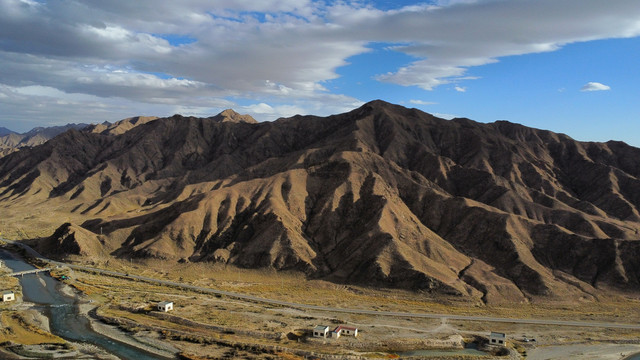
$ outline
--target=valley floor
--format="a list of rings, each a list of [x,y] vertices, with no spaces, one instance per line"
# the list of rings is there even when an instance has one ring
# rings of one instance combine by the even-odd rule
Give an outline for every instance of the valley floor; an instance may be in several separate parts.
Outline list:
[[[562,359],[573,359],[606,360],[623,359],[635,353],[640,353],[640,345],[624,344],[579,344],[575,345],[561,345],[538,347],[528,352],[527,360]]]
[[[400,351],[420,349],[461,347],[463,341],[478,341],[487,337],[490,331],[505,332],[512,350],[511,359],[527,355],[527,359],[570,358],[595,358],[618,359],[640,350],[640,327],[625,329],[620,328],[558,325],[495,322],[461,318],[467,316],[558,320],[626,324],[638,324],[640,319],[638,300],[618,297],[580,304],[546,303],[487,305],[456,298],[443,298],[394,289],[371,289],[306,279],[300,274],[240,269],[211,264],[170,264],[155,260],[136,263],[111,259],[85,264],[91,267],[118,272],[129,276],[108,276],[95,272],[63,268],[52,272],[55,277],[70,277],[64,282],[80,291],[91,303],[82,306],[94,319],[94,328],[110,336],[122,336],[123,332],[103,323],[116,324],[136,345],[171,353],[180,353],[183,358],[286,358],[295,359],[311,354],[320,356],[331,354],[344,358],[387,358]],[[367,313],[352,313],[257,302],[252,300],[200,291],[196,288],[212,289],[289,302],[334,308],[450,315],[436,317],[383,316]],[[358,327],[360,334],[357,338],[344,336],[339,339],[318,339],[310,336],[311,329],[319,323],[333,328],[341,324]],[[156,311],[154,306],[161,301],[174,301],[175,309],[167,314]],[[134,276],[158,279],[165,284],[142,281]],[[169,281],[183,284],[188,287],[168,285]],[[536,339],[535,343],[524,341],[524,337]]]

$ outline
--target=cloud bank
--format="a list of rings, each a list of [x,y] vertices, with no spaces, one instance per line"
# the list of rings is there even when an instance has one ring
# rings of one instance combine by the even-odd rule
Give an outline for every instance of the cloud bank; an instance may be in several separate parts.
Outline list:
[[[581,89],[581,91],[585,92],[592,91],[606,91],[612,89],[608,86],[598,82],[588,82],[588,83],[584,85]]]
[[[502,0],[446,1],[382,10],[373,3],[358,1],[267,0],[263,1],[199,0],[160,2],[149,0],[128,1],[68,0],[0,0],[0,105],[6,118],[18,121],[42,121],[55,117],[73,121],[111,120],[144,112],[148,114],[185,109],[195,114],[209,114],[225,107],[243,108],[260,118],[292,115],[296,112],[334,113],[350,109],[364,101],[326,88],[327,81],[338,78],[337,69],[349,66],[349,58],[369,52],[374,43],[388,43],[391,50],[411,56],[413,60],[398,67],[366,75],[383,82],[431,90],[442,85],[468,80],[467,72],[470,68],[499,61],[501,57],[558,50],[565,44],[601,39],[640,36],[640,8],[635,0],[617,0],[615,6],[600,0]],[[31,95],[24,90],[34,86],[53,90]],[[64,102],[86,108],[77,114],[65,107]],[[22,107],[36,103],[27,111]]]

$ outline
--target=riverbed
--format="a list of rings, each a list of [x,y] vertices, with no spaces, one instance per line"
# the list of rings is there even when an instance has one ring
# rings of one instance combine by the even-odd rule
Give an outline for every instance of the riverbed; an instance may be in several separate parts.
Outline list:
[[[635,360],[640,360],[640,356],[637,355],[629,356],[640,351],[640,345],[628,344],[577,344],[575,345],[561,345],[541,346],[528,351],[528,355],[527,359],[532,360],[557,359],[563,359],[618,360],[622,359]]]
[[[70,296],[61,290],[64,285],[45,273],[26,275],[19,277],[24,301],[36,304],[36,308],[42,312],[49,320],[49,326],[50,332],[70,342],[89,344],[96,346],[121,359],[151,360],[164,359],[174,359],[174,357],[167,357],[147,351],[129,344],[104,335],[94,330],[85,311],[80,311],[81,302],[77,296]],[[14,271],[21,271],[35,269],[33,266],[21,260],[9,253],[0,249],[0,258],[6,266]],[[117,337],[128,337],[125,333],[119,332],[114,328],[110,330],[118,332]]]
[[[478,350],[474,348],[467,348],[463,349],[443,349],[439,350],[437,349],[417,350],[401,352],[396,353],[402,358],[407,357],[430,357],[434,358],[441,357],[464,356],[488,356],[489,354],[485,352]]]

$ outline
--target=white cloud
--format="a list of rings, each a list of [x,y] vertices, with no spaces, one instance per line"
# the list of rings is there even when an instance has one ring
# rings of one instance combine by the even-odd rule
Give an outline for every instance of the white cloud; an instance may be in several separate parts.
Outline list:
[[[497,62],[500,57],[551,51],[556,50],[569,43],[609,38],[631,37],[640,35],[640,8],[634,0],[617,1],[615,6],[596,0],[526,0],[518,1],[496,0],[459,3],[451,6],[431,7],[421,11],[390,14],[369,22],[361,31],[370,33],[372,37],[389,41],[402,41],[408,44],[394,49],[419,58],[410,64],[378,76],[379,80],[407,86],[417,86],[427,90],[459,80],[470,67]]]
[[[255,104],[243,107],[242,109],[249,112],[256,114],[273,114],[275,111],[273,107],[265,103],[258,103],[260,104]]]
[[[235,103],[223,99],[215,100],[211,98],[193,105],[176,105],[169,101],[162,103],[145,103],[117,97],[102,97],[78,93],[66,93],[54,88],[36,85],[23,87],[13,87],[0,84],[0,109],[2,109],[2,118],[10,120],[0,124],[15,131],[24,132],[36,126],[49,125],[63,125],[67,123],[99,123],[105,121],[111,122],[137,115],[162,116],[168,116],[178,113],[191,116],[211,116],[223,109],[235,106]]]
[[[437,103],[433,102],[430,102],[421,100],[411,99],[413,100],[409,100],[409,103],[417,105],[433,105]]]
[[[183,1],[123,0],[47,1],[0,0],[0,84],[13,89],[39,85],[74,97],[39,96],[37,100],[54,99],[86,104],[100,117],[104,115],[98,104],[127,108],[130,116],[150,108],[173,109],[180,107],[205,112],[223,105],[252,102],[263,117],[295,112],[322,115],[350,109],[362,102],[350,96],[331,93],[324,82],[338,77],[338,68],[348,65],[348,58],[371,51],[369,43],[388,43],[388,50],[410,55],[414,59],[398,67],[383,68],[380,74],[365,74],[381,81],[430,90],[445,84],[455,84],[474,78],[467,74],[469,68],[498,61],[500,57],[556,50],[569,43],[599,39],[638,36],[640,32],[640,8],[635,0],[617,0],[615,6],[600,0],[437,0],[434,5],[417,4],[384,11],[364,1],[268,0],[187,0]],[[5,117],[34,119],[14,106],[2,108]],[[2,92],[4,99],[39,95]],[[186,43],[171,43],[172,36],[188,39]],[[42,122],[51,117],[44,112],[37,114]],[[80,99],[79,94],[96,98]]]
[[[267,92],[273,95],[273,89],[263,86],[267,80],[279,85],[280,96],[314,96],[320,82],[337,78],[336,68],[347,64],[346,58],[368,51],[366,44],[372,42],[389,42],[403,45],[389,48],[417,57],[417,61],[376,76],[379,80],[431,89],[464,77],[469,67],[490,63],[503,56],[555,50],[566,43],[604,38],[640,35],[639,11],[634,0],[621,0],[614,6],[594,0],[458,1],[440,1],[438,6],[419,5],[384,11],[354,2],[337,2],[327,5],[323,2],[285,0],[253,1],[218,1],[214,4],[203,0],[158,3],[150,0],[138,0],[134,4],[124,1],[55,2],[26,7],[15,6],[17,0],[2,0],[6,7],[18,8],[22,16],[0,15],[0,31],[8,34],[9,40],[3,43],[4,50],[35,55],[42,59],[60,58],[79,63],[101,63],[132,67],[136,71],[159,73],[206,83],[229,92]],[[176,34],[194,38],[194,43],[174,47],[166,40],[154,34]],[[264,11],[269,12],[261,20],[252,13]]]
[[[236,111],[243,113],[247,113],[259,121],[272,121],[282,117],[290,117],[296,115],[328,115],[346,112],[363,105],[363,102],[350,98],[342,96],[328,95],[328,97],[321,101],[305,100],[293,100],[292,104],[275,103],[282,100],[274,100],[274,103],[256,103],[249,105],[235,107]]]
[[[585,92],[586,91],[606,91],[612,89],[608,86],[598,82],[588,82],[588,83],[584,85],[581,89],[581,91]]]
[[[467,88],[466,90],[466,87],[457,86],[456,85],[454,89],[458,92],[466,92]]]
[[[443,113],[434,113],[431,115],[433,115],[440,118],[450,120],[455,118],[459,116],[451,114]]]

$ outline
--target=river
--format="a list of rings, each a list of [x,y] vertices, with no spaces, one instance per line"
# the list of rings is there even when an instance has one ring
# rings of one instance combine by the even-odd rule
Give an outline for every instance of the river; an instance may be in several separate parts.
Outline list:
[[[490,355],[486,352],[484,352],[477,349],[477,344],[468,344],[462,349],[438,349],[416,350],[400,352],[397,353],[401,358],[406,357],[420,356],[425,357],[431,357],[435,358],[440,357],[463,356],[469,356],[474,357],[481,356],[485,356]]]
[[[45,273],[25,275],[19,278],[24,300],[43,306],[44,313],[49,319],[51,332],[69,341],[90,343],[104,349],[108,352],[124,360],[132,359],[141,360],[155,360],[159,359],[166,360],[171,359],[154,354],[110,338],[93,331],[87,318],[79,312],[77,299],[65,295],[59,291],[60,283]],[[32,265],[18,259],[0,248],[0,258],[6,266],[14,271],[21,271],[35,269]]]

